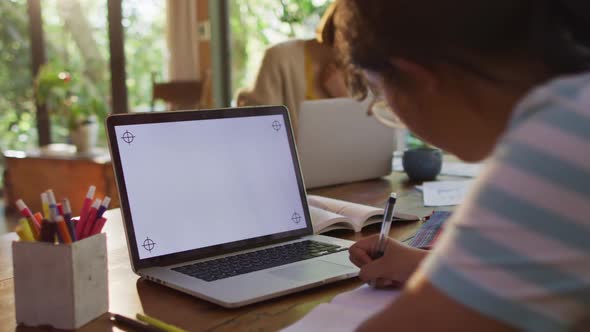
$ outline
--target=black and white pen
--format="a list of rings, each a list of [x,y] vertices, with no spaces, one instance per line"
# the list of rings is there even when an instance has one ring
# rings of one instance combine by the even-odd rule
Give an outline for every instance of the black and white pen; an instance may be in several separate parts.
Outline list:
[[[384,217],[378,241],[371,255],[374,260],[383,256],[385,252],[387,241],[393,218],[395,205],[397,196],[396,197],[396,193],[392,193],[386,203],[384,214]]]

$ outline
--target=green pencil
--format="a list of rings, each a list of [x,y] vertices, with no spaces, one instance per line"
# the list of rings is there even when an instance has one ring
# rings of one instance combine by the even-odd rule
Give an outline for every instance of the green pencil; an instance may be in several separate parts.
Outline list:
[[[168,324],[152,317],[138,313],[137,315],[136,313],[136,318],[141,321],[158,328],[167,332],[187,332],[187,331],[170,324]]]

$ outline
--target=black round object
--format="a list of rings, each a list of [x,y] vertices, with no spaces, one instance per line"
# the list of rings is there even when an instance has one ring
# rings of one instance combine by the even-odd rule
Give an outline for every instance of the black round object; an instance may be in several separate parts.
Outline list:
[[[442,154],[441,150],[432,148],[419,148],[408,150],[404,152],[402,162],[404,170],[412,181],[434,181],[441,171],[442,165]]]

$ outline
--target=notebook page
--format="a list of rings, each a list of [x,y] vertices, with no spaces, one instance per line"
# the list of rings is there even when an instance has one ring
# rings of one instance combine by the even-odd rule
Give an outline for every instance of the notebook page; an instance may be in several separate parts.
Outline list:
[[[356,330],[360,325],[363,322],[371,316],[373,312],[331,304],[324,303],[318,306],[303,318],[294,324],[283,330],[287,332],[295,332],[324,331],[328,332],[333,331],[341,331],[343,332]]]
[[[382,309],[395,300],[398,296],[400,292],[399,290],[384,289],[376,289],[368,285],[364,285],[354,290],[338,295],[331,302],[331,304],[336,304],[344,306],[374,313]]]
[[[423,185],[424,206],[434,207],[443,206],[450,206],[459,205],[467,194],[473,182],[474,181],[469,180],[467,181],[448,181],[426,182]]]
[[[284,330],[288,332],[327,331],[353,331],[358,327],[367,319],[394,301],[399,294],[399,290],[377,290],[366,285],[352,291],[336,296],[331,303],[327,303],[321,304],[299,321]]]

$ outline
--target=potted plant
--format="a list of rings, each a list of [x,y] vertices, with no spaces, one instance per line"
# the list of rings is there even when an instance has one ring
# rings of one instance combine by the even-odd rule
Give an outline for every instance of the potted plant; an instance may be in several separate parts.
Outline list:
[[[408,145],[410,148],[404,152],[402,160],[402,165],[410,180],[419,182],[435,180],[442,168],[442,151],[424,142],[412,135],[408,139]]]
[[[68,135],[71,143],[75,145],[79,153],[90,153],[97,143],[99,130],[98,119],[107,115],[107,109],[104,100],[100,98],[91,84],[79,78],[74,78],[68,71],[56,70],[50,63],[42,66],[35,80],[35,96],[38,103],[46,105],[51,114],[57,117],[68,130]]]

